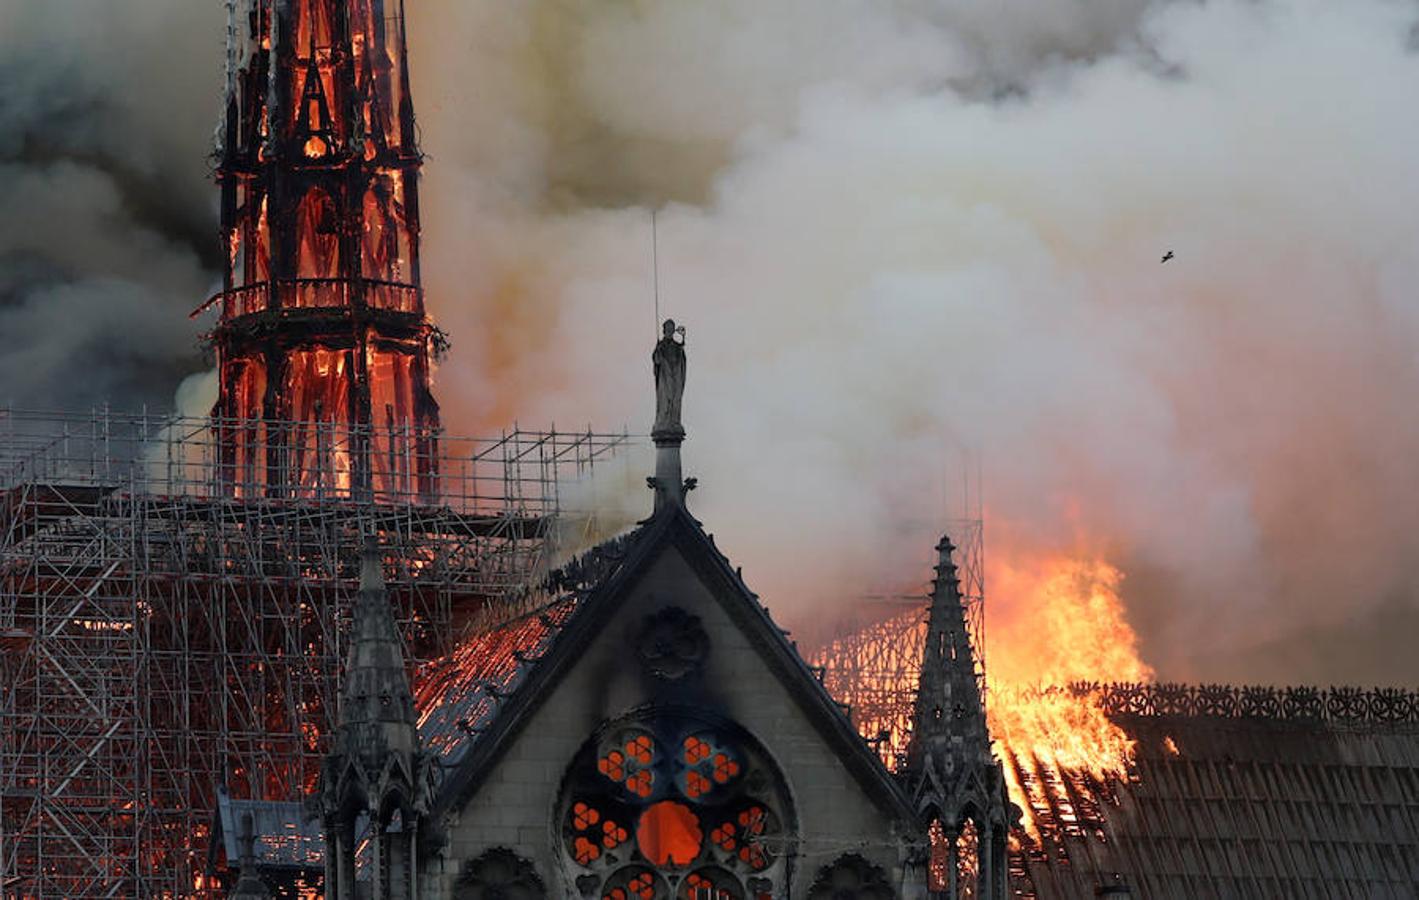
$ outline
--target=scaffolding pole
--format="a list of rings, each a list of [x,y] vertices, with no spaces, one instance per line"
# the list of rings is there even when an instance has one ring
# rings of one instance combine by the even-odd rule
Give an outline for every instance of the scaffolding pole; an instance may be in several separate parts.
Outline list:
[[[198,896],[218,888],[204,867],[217,787],[240,799],[296,801],[312,789],[335,721],[338,685],[363,533],[377,534],[385,551],[388,583],[412,660],[441,656],[467,620],[496,621],[503,598],[541,571],[586,529],[567,526],[592,515],[565,495],[641,438],[620,434],[511,431],[491,440],[439,436],[433,487],[410,480],[394,456],[372,496],[356,499],[341,454],[353,439],[395,449],[412,443],[398,428],[359,436],[323,423],[262,423],[285,435],[303,431],[320,451],[301,463],[302,480],[276,489],[229,466],[217,443],[252,423],[0,410],[0,811],[0,897]]]

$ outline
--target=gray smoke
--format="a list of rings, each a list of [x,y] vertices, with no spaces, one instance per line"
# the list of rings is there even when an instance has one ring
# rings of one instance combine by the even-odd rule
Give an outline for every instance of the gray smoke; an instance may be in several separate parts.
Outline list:
[[[1310,0],[1223,0],[1206,4],[845,0],[473,3],[429,0],[411,11],[428,166],[427,251],[432,303],[457,346],[439,381],[450,422],[467,430],[507,420],[649,424],[648,352],[654,336],[648,209],[660,208],[661,310],[689,325],[688,470],[702,479],[694,505],[753,583],[789,620],[803,620],[866,591],[921,582],[960,447],[980,452],[986,480],[989,556],[1102,555],[1129,573],[1122,590],[1146,657],[1165,679],[1419,680],[1419,664],[1382,635],[1418,624],[1419,490],[1409,472],[1419,454],[1416,273],[1419,119],[1408,111],[1419,83],[1410,6],[1373,0],[1337,6]],[[1028,621],[1027,598],[995,595],[996,621]]]
[[[851,601],[863,591],[920,584],[964,447],[980,454],[986,481],[990,555],[1100,554],[1126,570],[1123,593],[1147,659],[1164,678],[1415,682],[1419,664],[1394,641],[1418,626],[1419,488],[1409,473],[1419,453],[1419,309],[1410,287],[1419,275],[1419,118],[1409,110],[1419,84],[1411,6],[1385,0],[1214,0],[1208,3],[1120,0],[409,0],[415,93],[427,153],[424,264],[432,309],[455,340],[437,385],[451,428],[469,433],[509,423],[648,427],[652,338],[649,210],[660,210],[661,309],[690,328],[687,469],[702,479],[694,507],[773,608],[792,622]],[[0,339],[0,395],[35,403],[152,402],[201,365],[184,314],[212,288],[215,193],[204,174],[221,81],[220,4],[175,0],[114,3],[0,1],[0,167]],[[1028,618],[1019,597],[991,595],[1000,620]]]
[[[24,407],[171,406],[177,380],[203,367],[195,329],[186,316],[212,290],[218,258],[214,190],[206,175],[212,129],[220,104],[223,19],[219,4],[178,0],[96,3],[79,0],[0,0],[0,343],[0,402]]]

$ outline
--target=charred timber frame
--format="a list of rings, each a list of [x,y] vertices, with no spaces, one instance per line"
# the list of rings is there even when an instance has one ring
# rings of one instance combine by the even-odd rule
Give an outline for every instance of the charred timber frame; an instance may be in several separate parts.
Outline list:
[[[230,0],[227,101],[216,157],[226,261],[222,291],[203,307],[218,306],[220,317],[210,336],[218,357],[221,393],[213,415],[237,423],[223,435],[223,462],[229,472],[263,470],[261,492],[272,497],[301,495],[314,428],[330,427],[348,444],[348,493],[365,498],[395,474],[381,470],[380,459],[391,454],[407,454],[415,468],[408,474],[426,496],[434,487],[440,412],[431,390],[431,363],[443,339],[425,313],[420,273],[418,172],[422,164],[410,91],[403,0]],[[270,449],[258,461],[250,438],[259,431],[258,443]],[[377,445],[380,432],[411,447]],[[306,428],[273,428],[285,421],[311,424]]]

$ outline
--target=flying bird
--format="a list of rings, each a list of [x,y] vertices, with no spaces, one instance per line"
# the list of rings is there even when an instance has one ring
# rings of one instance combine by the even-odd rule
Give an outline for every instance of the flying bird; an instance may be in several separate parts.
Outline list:
[[[1165,255],[1161,258],[1160,262],[1165,263],[1170,260],[1174,258],[1174,253],[1170,250],[1168,250]]]

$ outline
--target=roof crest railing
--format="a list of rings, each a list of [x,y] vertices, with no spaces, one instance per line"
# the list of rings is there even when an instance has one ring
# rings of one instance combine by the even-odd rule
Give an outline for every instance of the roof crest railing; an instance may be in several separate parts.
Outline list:
[[[1113,683],[1075,682],[1068,689],[1079,694],[1094,694],[1109,717],[1188,717],[1309,723],[1322,722],[1340,725],[1419,724],[1419,691],[1392,687],[1365,688],[1345,686],[1322,688],[1311,686],[1278,687],[1254,685],[1155,683]]]

